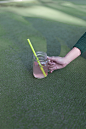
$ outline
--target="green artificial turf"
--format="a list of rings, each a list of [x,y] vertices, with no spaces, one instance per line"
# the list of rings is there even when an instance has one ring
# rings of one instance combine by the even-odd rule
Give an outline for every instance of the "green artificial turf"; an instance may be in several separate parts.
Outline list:
[[[48,56],[64,56],[71,50],[73,46],[86,30],[86,3],[84,0],[80,1],[70,0],[63,1],[57,0],[33,0],[35,1],[12,3],[8,3],[0,4],[0,84],[1,90],[0,94],[1,98],[0,109],[0,129],[86,129],[86,52],[81,56],[76,59],[63,69],[57,70],[51,74],[49,73],[47,77],[43,79],[35,79],[33,76],[33,65],[32,67],[33,59],[33,54],[27,41],[27,37],[30,39],[36,51],[42,51],[46,52]]]

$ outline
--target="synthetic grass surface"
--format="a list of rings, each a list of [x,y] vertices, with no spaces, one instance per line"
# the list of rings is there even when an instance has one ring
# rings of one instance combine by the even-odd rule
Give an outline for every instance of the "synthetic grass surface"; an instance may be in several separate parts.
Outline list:
[[[32,74],[32,61],[33,55],[26,38],[30,39],[36,51],[43,51],[47,52],[48,56],[65,56],[69,50],[70,51],[72,47],[83,34],[86,30],[85,21],[86,23],[86,2],[82,0],[82,4],[81,1],[62,1],[56,0],[50,1],[46,1],[42,0],[44,1],[25,2],[4,4],[0,4],[0,75],[1,99],[0,110],[1,114],[0,119],[0,125],[1,123],[0,129],[86,129],[86,53],[76,59],[63,69],[55,71],[51,74],[49,72],[48,77],[40,80],[34,78]],[[56,15],[56,11],[58,14],[58,11],[61,11],[60,16]],[[65,21],[63,16],[66,16],[67,19]],[[78,22],[79,18],[81,20]],[[73,18],[73,20],[70,19]]]

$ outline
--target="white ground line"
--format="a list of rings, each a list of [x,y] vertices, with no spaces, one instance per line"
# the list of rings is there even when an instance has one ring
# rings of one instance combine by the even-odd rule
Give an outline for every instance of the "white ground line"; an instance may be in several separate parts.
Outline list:
[[[16,2],[27,1],[36,1],[34,0],[14,0],[10,1],[0,1],[0,3],[5,3]]]

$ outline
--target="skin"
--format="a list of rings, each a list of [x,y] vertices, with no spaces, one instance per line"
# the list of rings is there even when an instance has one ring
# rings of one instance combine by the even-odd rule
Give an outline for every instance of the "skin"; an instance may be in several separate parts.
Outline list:
[[[75,47],[70,51],[63,57],[56,56],[48,57],[47,57],[49,61],[48,65],[48,69],[49,69],[51,73],[55,70],[60,69],[65,67],[71,62],[79,56],[81,55],[81,53],[80,49],[79,49],[76,47]]]

